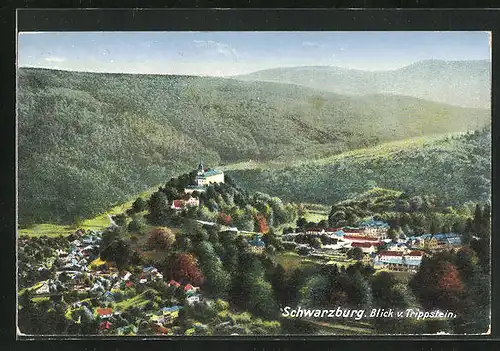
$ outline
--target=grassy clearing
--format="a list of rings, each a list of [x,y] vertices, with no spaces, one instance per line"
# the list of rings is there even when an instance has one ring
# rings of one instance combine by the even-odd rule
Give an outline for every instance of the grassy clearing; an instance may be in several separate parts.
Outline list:
[[[32,298],[32,300],[34,303],[39,303],[44,301],[48,301],[51,299],[48,297],[36,297]]]
[[[276,255],[276,262],[281,265],[282,265],[285,271],[290,271],[307,266],[318,264],[315,261],[301,256],[294,252],[284,252]]]
[[[145,297],[145,295],[148,290],[146,290],[146,291],[129,299],[124,300],[118,303],[116,303],[116,308],[122,311],[123,311],[131,307],[139,307],[144,305],[148,303],[150,300]]]
[[[314,222],[316,223],[322,220],[328,220],[328,214],[314,211],[307,211],[304,217],[308,222]]]
[[[139,197],[146,199],[160,187],[156,186],[132,198],[127,202],[116,206],[105,212],[93,218],[84,220],[81,223],[74,225],[40,224],[35,225],[29,228],[18,229],[19,235],[38,236],[46,236],[53,237],[61,235],[68,235],[74,232],[78,229],[84,229],[103,230],[111,224],[107,214],[114,215],[122,213],[131,207],[134,201]]]

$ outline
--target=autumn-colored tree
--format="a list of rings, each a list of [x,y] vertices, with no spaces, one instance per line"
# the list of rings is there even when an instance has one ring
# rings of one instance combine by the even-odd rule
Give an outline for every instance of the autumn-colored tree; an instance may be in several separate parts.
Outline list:
[[[232,220],[231,216],[230,215],[223,212],[220,212],[217,218],[217,222],[221,224],[229,226],[231,224]]]
[[[172,268],[173,278],[180,281],[190,282],[192,284],[197,285],[201,285],[204,280],[204,276],[199,268],[197,260],[194,255],[186,253],[182,253],[177,255]]]
[[[438,308],[454,310],[460,307],[464,291],[464,284],[461,278],[460,273],[456,265],[451,263],[450,257],[446,257],[446,253],[442,253],[430,259],[423,260],[419,271],[415,275],[410,283],[410,285],[423,307],[428,308]]]
[[[447,262],[442,262],[439,268],[441,274],[441,278],[438,284],[440,290],[451,299],[453,298],[463,291],[464,287],[462,282],[458,271],[455,265]]]
[[[163,227],[157,227],[150,232],[147,243],[149,248],[156,249],[168,249],[173,244],[175,240],[175,236],[169,228]]]
[[[255,219],[256,221],[256,227],[258,232],[262,233],[266,233],[270,230],[269,229],[268,225],[264,216],[260,214],[258,214]]]

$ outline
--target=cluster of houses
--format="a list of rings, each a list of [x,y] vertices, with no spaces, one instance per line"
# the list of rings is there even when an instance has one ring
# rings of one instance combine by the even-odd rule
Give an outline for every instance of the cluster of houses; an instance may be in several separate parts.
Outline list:
[[[177,212],[179,212],[190,207],[199,207],[199,199],[192,196],[193,192],[204,192],[209,184],[224,183],[224,173],[221,171],[204,167],[201,161],[197,168],[197,172],[194,183],[185,187],[184,192],[186,196],[180,199],[174,199],[171,204],[171,208]]]
[[[453,233],[426,234],[418,236],[412,236],[408,238],[390,239],[387,235],[390,226],[386,223],[382,221],[369,220],[360,222],[358,227],[327,228],[323,229],[316,228],[308,229],[301,233],[288,234],[284,236],[284,240],[293,240],[294,236],[301,234],[325,235],[331,238],[335,239],[336,244],[324,245],[320,251],[331,252],[332,249],[336,252],[344,253],[353,248],[359,248],[367,257],[371,259],[376,268],[384,267],[393,270],[416,270],[420,265],[422,258],[425,254],[430,254],[435,251],[461,248],[462,244],[460,235]],[[321,252],[315,255],[321,255]]]
[[[77,238],[70,243],[70,247],[68,251],[60,250],[56,251],[57,258],[55,263],[61,271],[87,271],[88,264],[98,256],[99,246],[102,239],[102,232],[98,232],[90,230],[86,232],[80,230],[76,232]]]
[[[107,303],[119,303],[117,293],[132,287],[156,281],[163,280],[163,275],[153,266],[142,267],[141,271],[135,274],[128,271],[119,271],[111,265],[105,262],[99,263],[98,258],[99,248],[102,238],[102,233],[89,230],[89,231],[78,230],[74,235],[67,250],[56,250],[56,258],[54,262],[55,272],[55,277],[41,282],[32,290],[39,297],[52,297],[57,296],[62,298],[62,293],[69,290],[77,292],[88,293],[88,298],[72,303],[71,308],[78,309],[90,319],[94,320],[99,319],[99,332],[106,333],[111,329],[114,322],[113,318],[121,314],[120,310],[114,310],[110,307],[103,307],[93,308],[89,300],[94,299],[102,306],[107,306]],[[165,334],[168,330],[164,327],[177,318],[178,312],[183,306],[164,307],[150,315],[151,327],[160,334]],[[182,285],[174,280],[167,282],[167,286],[182,289],[186,297],[185,303],[189,305],[199,304],[202,300],[200,288],[189,284]],[[130,325],[116,329],[118,334],[125,335],[137,332],[137,327]]]
[[[405,251],[385,250],[377,253],[374,259],[374,268],[388,268],[392,270],[399,270],[414,271],[420,266],[424,252],[417,250]]]
[[[332,237],[341,239],[347,237],[364,237],[374,239],[382,240],[387,239],[387,233],[390,226],[386,223],[382,221],[369,220],[360,222],[358,227],[347,226],[338,228],[314,228],[308,229],[303,232],[306,234],[325,234]]]

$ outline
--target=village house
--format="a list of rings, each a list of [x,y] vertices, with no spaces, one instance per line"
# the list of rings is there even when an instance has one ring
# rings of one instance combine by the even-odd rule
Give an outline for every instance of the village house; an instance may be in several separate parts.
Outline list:
[[[386,249],[388,251],[397,251],[405,253],[408,252],[409,249],[406,243],[399,243],[389,242],[388,244],[387,242]]]
[[[365,236],[360,228],[359,228],[347,226],[345,227],[343,227],[342,230],[344,232],[344,236],[348,235],[349,236],[355,237],[356,236]]]
[[[170,280],[167,284],[168,287],[172,286],[175,287],[180,287],[181,284],[174,280]]]
[[[411,261],[414,262],[418,262],[422,260],[423,256],[423,252],[418,250],[417,250],[409,252],[405,257],[407,262]]]
[[[177,306],[165,307],[161,308],[160,311],[165,315],[170,314],[174,312],[178,311],[183,307],[175,305]]]
[[[201,296],[199,295],[194,295],[186,298],[186,301],[188,305],[193,305],[201,302]]]
[[[195,287],[190,284],[187,284],[184,288],[184,290],[187,296],[191,296],[194,295],[199,291],[199,287]]]
[[[356,248],[357,247],[361,249],[364,254],[371,254],[375,252],[376,250],[376,246],[374,243],[366,242],[352,242],[351,245],[352,248]]]
[[[361,232],[365,235],[377,237],[380,241],[387,238],[387,233],[390,228],[389,224],[382,221],[378,221],[371,219],[372,220],[363,221],[359,223],[359,227],[361,228]]]
[[[112,308],[97,308],[96,311],[97,315],[102,319],[109,318],[113,316],[113,312]]]
[[[398,251],[382,251],[377,254],[374,260],[374,267],[381,266],[386,267],[392,270],[401,271],[415,271],[421,263],[422,252],[418,251],[413,251],[408,254]]]
[[[428,239],[425,239],[424,244],[424,248],[428,250],[437,250],[439,245],[439,241],[434,237],[432,237]]]
[[[186,208],[191,207],[199,207],[200,202],[198,198],[193,197],[189,197],[187,200],[183,199],[177,199],[172,201],[171,209],[173,209],[177,211],[180,211]]]
[[[258,235],[255,235],[254,239],[248,241],[250,245],[250,250],[255,253],[260,254],[264,251],[265,247],[265,243],[261,240],[261,236],[257,234]]]
[[[150,281],[154,281],[163,279],[163,275],[159,272],[158,272],[157,268],[150,266],[146,267],[144,267],[141,275],[139,278],[139,283],[143,284],[149,280]]]
[[[438,246],[441,248],[449,249],[454,248],[461,247],[462,243],[461,239],[457,234],[453,233],[439,233],[432,236],[438,241]]]

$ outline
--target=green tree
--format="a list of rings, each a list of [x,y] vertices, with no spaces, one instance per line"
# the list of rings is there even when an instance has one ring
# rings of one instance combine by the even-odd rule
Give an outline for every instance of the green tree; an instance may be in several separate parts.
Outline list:
[[[135,213],[141,212],[147,209],[147,203],[143,198],[139,197],[134,202],[133,201],[132,208]]]

